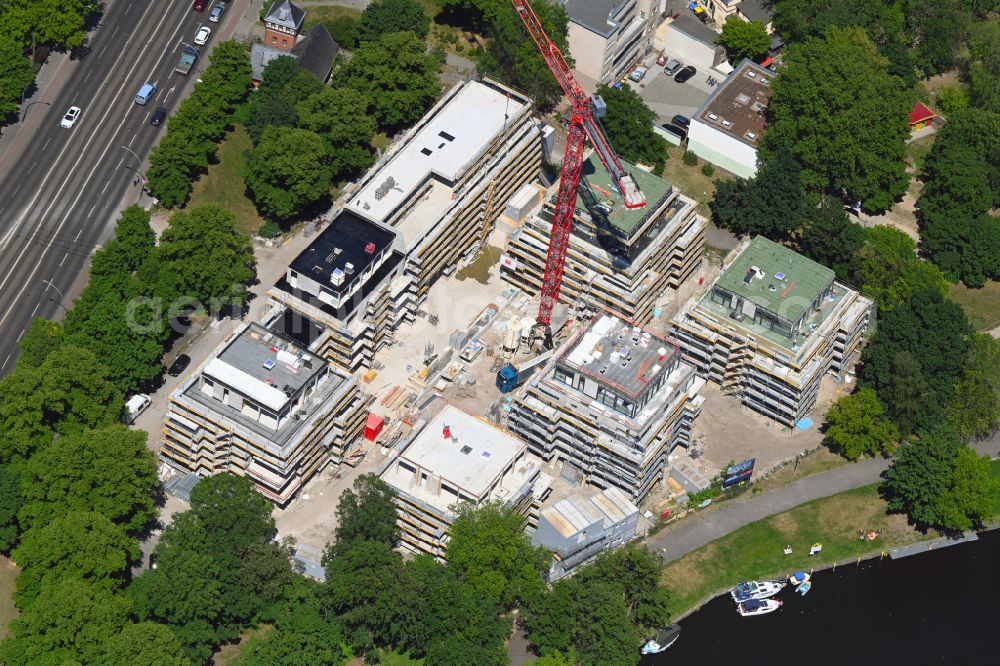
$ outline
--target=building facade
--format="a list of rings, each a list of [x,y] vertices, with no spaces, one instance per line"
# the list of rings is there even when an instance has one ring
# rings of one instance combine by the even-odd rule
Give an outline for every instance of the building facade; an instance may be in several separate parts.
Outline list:
[[[598,84],[610,84],[624,77],[634,68],[649,49],[651,41],[651,33],[662,4],[660,0],[562,0],[569,19],[567,35],[570,53],[575,61],[574,71],[581,76],[581,83],[587,87],[595,89]]]
[[[284,277],[267,293],[275,306],[267,325],[302,342],[317,353],[349,371],[370,366],[375,351],[392,341],[397,327],[413,319],[433,283],[476,256],[508,201],[526,183],[537,178],[543,161],[540,126],[531,117],[531,100],[497,82],[462,82],[449,91],[350,191],[345,207],[315,241],[291,263]]]
[[[668,454],[678,445],[688,445],[692,426],[704,400],[696,394],[705,381],[696,376],[694,367],[684,361],[677,346],[611,314],[603,312],[566,343],[546,368],[533,376],[515,398],[508,420],[508,428],[528,443],[529,450],[548,463],[562,462],[562,476],[603,488],[618,487],[634,502],[639,504],[662,478]]]
[[[171,396],[163,424],[160,459],[180,471],[209,475],[226,472],[251,478],[260,492],[280,505],[285,505],[310,477],[330,462],[339,463],[359,441],[372,397],[361,392],[355,379],[293,342],[252,322],[236,330],[195,373],[189,376]]]
[[[289,0],[282,0],[274,4],[264,20],[265,33],[264,44],[271,47],[289,51],[294,47],[302,30],[305,18],[305,12]]]
[[[578,493],[560,501],[540,512],[537,529],[531,536],[532,543],[551,552],[553,557],[547,577],[552,582],[571,574],[580,566],[590,561],[602,553],[622,545],[638,537],[639,508],[620,490],[612,486],[596,493]]]
[[[815,405],[823,376],[830,372],[840,377],[854,368],[873,319],[873,301],[835,280],[833,271],[761,236],[744,241],[727,256],[722,274],[702,298],[689,301],[671,322],[671,335],[680,342],[686,358],[697,367],[700,374],[720,385],[724,392],[739,397],[744,405],[785,425],[794,427]]]
[[[577,312],[609,310],[628,320],[646,324],[652,319],[656,300],[668,289],[677,289],[700,264],[708,221],[695,212],[696,202],[682,194],[660,178],[622,161],[646,196],[647,205],[640,209],[628,209],[615,189],[612,179],[596,155],[591,154],[584,166],[559,300],[573,305]],[[551,190],[545,204],[509,236],[501,268],[502,278],[530,294],[540,292],[551,232],[556,185]]]
[[[479,506],[488,501],[498,501],[513,507],[526,518],[528,530],[537,528],[539,507],[549,491],[550,478],[541,471],[541,461],[528,453],[526,445],[487,422],[448,405],[424,426],[415,429],[390,457],[378,472],[381,478],[397,492],[398,520],[403,546],[415,552],[431,554],[440,560],[445,560],[451,526],[456,518],[459,505]]]
[[[718,85],[699,110],[692,116],[688,133],[688,150],[711,163],[744,178],[753,177],[757,171],[757,148],[766,128],[766,112],[773,90],[771,83],[773,73],[748,60],[744,60],[723,82]]]

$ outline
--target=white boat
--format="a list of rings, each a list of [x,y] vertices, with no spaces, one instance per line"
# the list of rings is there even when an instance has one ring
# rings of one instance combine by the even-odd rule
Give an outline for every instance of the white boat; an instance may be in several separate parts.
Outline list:
[[[778,610],[782,604],[781,600],[771,599],[751,599],[739,603],[737,607],[739,614],[744,617],[762,615]]]
[[[811,577],[809,573],[798,571],[790,576],[789,581],[793,586],[797,586],[805,582],[809,581]]]
[[[746,581],[738,583],[731,593],[732,598],[737,603],[751,599],[763,599],[772,597],[780,592],[786,586],[783,581]]]
[[[680,625],[668,625],[659,631],[655,637],[650,639],[641,647],[641,654],[657,654],[662,652],[671,646],[679,637],[681,630]]]

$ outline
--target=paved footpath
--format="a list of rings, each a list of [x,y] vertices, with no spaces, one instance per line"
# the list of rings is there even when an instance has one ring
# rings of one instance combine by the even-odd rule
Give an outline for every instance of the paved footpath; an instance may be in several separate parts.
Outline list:
[[[840,493],[877,482],[882,474],[889,466],[889,461],[881,459],[872,459],[802,478],[786,486],[762,493],[756,497],[709,512],[696,513],[679,527],[648,541],[647,546],[661,554],[666,563],[678,559],[748,524],[791,509],[806,502]],[[992,458],[1000,457],[1000,432],[988,439],[972,443],[972,447],[982,454],[988,454]]]

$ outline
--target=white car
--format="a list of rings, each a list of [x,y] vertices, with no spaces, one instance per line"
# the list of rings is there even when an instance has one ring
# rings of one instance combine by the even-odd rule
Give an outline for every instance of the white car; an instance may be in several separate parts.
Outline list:
[[[194,44],[201,46],[205,45],[208,41],[212,32],[210,28],[206,26],[202,26],[198,31],[194,39]]]
[[[60,125],[63,128],[72,128],[79,117],[81,113],[81,108],[76,106],[71,106],[62,119]]]

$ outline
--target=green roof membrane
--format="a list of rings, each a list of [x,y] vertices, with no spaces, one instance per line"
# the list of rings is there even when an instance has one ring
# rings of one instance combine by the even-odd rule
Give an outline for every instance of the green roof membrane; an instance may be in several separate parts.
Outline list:
[[[789,321],[795,322],[815,300],[819,294],[829,286],[834,279],[834,271],[762,236],[755,237],[742,253],[724,271],[717,282],[717,286],[741,296],[747,300]]]
[[[606,216],[608,222],[629,238],[641,225],[651,213],[657,209],[657,205],[671,190],[671,186],[661,178],[638,168],[624,160],[619,159],[623,167],[631,175],[646,198],[646,204],[643,208],[629,209],[624,206],[624,199],[615,189],[611,176],[595,153],[591,153],[582,167],[582,178],[586,180],[598,201],[609,205],[611,212]],[[582,195],[578,194],[577,207],[583,210],[589,210]]]

